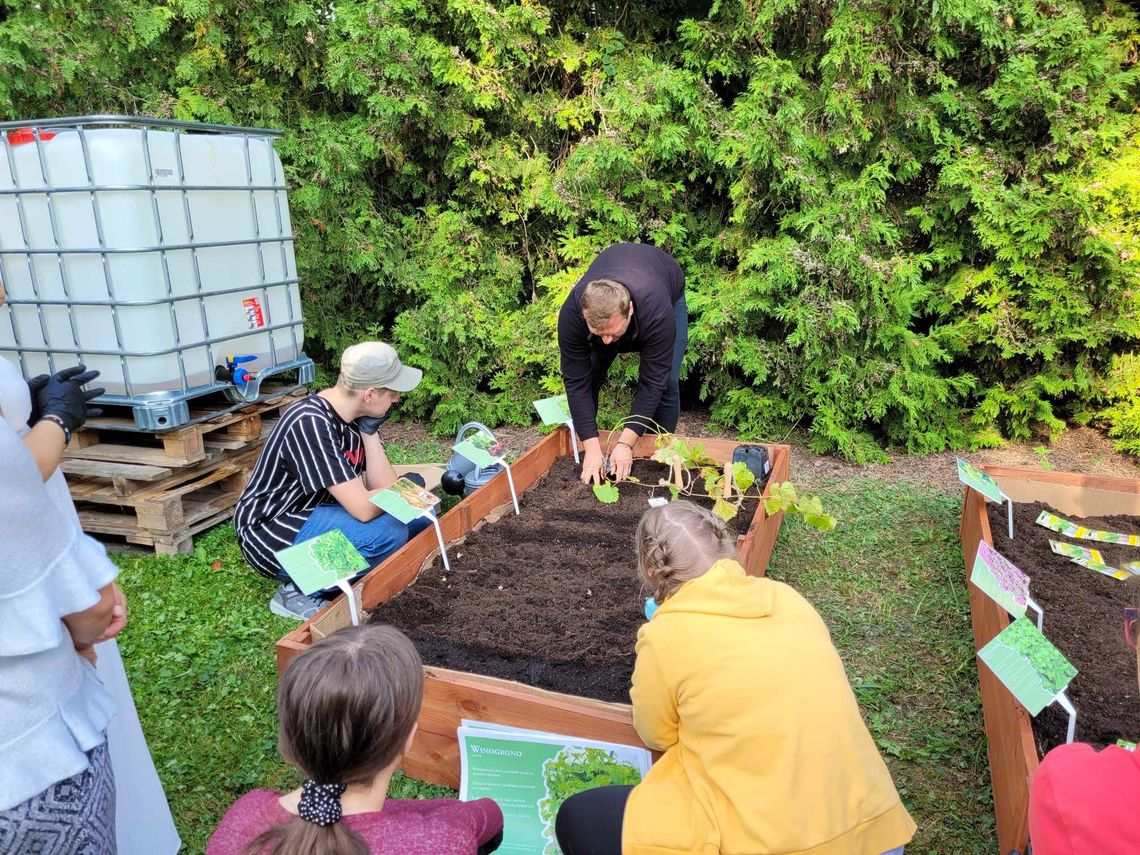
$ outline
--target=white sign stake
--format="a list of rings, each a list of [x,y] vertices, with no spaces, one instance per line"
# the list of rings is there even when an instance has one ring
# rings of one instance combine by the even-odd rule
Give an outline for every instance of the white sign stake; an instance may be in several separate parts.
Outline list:
[[[516,490],[510,465],[506,462],[505,458],[501,457],[496,460],[501,464],[505,470],[508,480],[509,488],[511,493],[515,514],[520,516],[520,512]]]
[[[337,581],[337,585],[347,598],[350,605],[350,609],[351,621],[353,626],[360,626],[360,621],[355,594],[349,582],[348,578]]]
[[[1005,501],[1007,505],[1008,519],[1008,537],[1012,540],[1014,536],[1013,504],[1012,499],[1002,492],[1002,497]]]
[[[1054,700],[1068,713],[1069,717],[1066,744],[1073,743],[1075,736],[1075,731],[1077,716],[1076,710],[1072,703],[1063,690]]]
[[[1037,614],[1037,620],[1036,624],[1039,631],[1043,631],[1043,608],[1031,598],[1027,596],[1026,599],[1026,603],[1027,607],[1032,608]]]
[[[430,520],[433,524],[439,546],[443,564],[446,571],[450,573],[450,566],[438,518],[433,514],[429,512],[425,512],[423,516]]]
[[[571,437],[571,443],[575,464],[580,463],[580,458],[577,446],[578,442],[574,425],[572,420],[565,423],[569,429]]]

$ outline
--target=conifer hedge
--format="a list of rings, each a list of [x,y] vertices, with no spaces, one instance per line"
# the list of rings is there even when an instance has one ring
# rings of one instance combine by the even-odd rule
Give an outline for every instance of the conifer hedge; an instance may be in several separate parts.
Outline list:
[[[530,400],[559,389],[553,319],[567,290],[596,251],[617,240],[650,240],[676,255],[687,273],[692,326],[686,372],[717,420],[749,435],[773,437],[798,421],[809,426],[815,447],[873,460],[889,445],[920,453],[1051,432],[1067,421],[1102,420],[1124,449],[1140,454],[1140,33],[1134,10],[1124,3],[1065,0],[728,0],[613,4],[527,0],[0,0],[0,112],[6,118],[120,112],[285,128],[279,149],[287,165],[311,351],[326,358],[366,333],[390,338],[428,378],[408,406],[447,433],[464,421],[530,422]]]

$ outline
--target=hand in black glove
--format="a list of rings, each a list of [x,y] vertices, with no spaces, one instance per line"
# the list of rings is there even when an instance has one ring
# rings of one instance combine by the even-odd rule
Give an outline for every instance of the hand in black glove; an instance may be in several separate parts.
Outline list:
[[[58,372],[44,383],[37,396],[38,409],[41,417],[48,415],[54,415],[60,418],[71,432],[81,428],[88,417],[93,417],[103,414],[101,408],[88,408],[87,403],[105,392],[104,388],[85,390],[81,387],[99,376],[99,371],[87,371],[84,365],[79,365]]]
[[[362,433],[369,435],[375,435],[380,425],[384,423],[390,415],[387,413],[380,417],[374,417],[362,416],[357,418],[354,423]]]
[[[46,385],[50,379],[50,375],[45,374],[41,374],[27,381],[30,395],[31,407],[31,411],[27,423],[29,427],[35,425],[43,415],[40,409],[38,397],[40,392]]]

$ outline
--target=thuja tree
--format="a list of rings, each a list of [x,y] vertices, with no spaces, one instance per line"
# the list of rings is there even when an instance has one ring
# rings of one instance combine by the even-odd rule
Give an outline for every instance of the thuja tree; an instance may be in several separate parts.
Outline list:
[[[612,4],[441,0],[286,2],[0,0],[0,112],[12,118],[109,110],[282,127],[311,349],[326,359],[363,334],[390,337],[427,376],[408,406],[448,432],[472,416],[491,422],[530,420],[529,400],[557,388],[554,318],[562,299],[594,252],[616,240],[653,240],[677,256],[687,272],[693,323],[687,370],[720,421],[751,435],[770,435],[800,421],[817,447],[868,460],[888,444],[919,452],[1050,431],[1067,419],[1106,419],[1123,447],[1140,449],[1136,353],[1140,348],[1140,249],[1137,232],[1137,24],[1128,7],[1112,3],[999,3],[986,0],[650,3],[610,10]],[[614,379],[632,381],[636,367],[622,359]]]

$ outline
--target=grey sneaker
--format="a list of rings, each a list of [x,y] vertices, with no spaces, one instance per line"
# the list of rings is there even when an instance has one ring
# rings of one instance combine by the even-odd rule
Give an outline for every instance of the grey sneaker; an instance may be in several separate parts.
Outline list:
[[[293,618],[302,621],[310,619],[327,603],[323,600],[305,595],[291,582],[286,582],[279,587],[270,601],[269,608],[272,613],[280,616]]]

